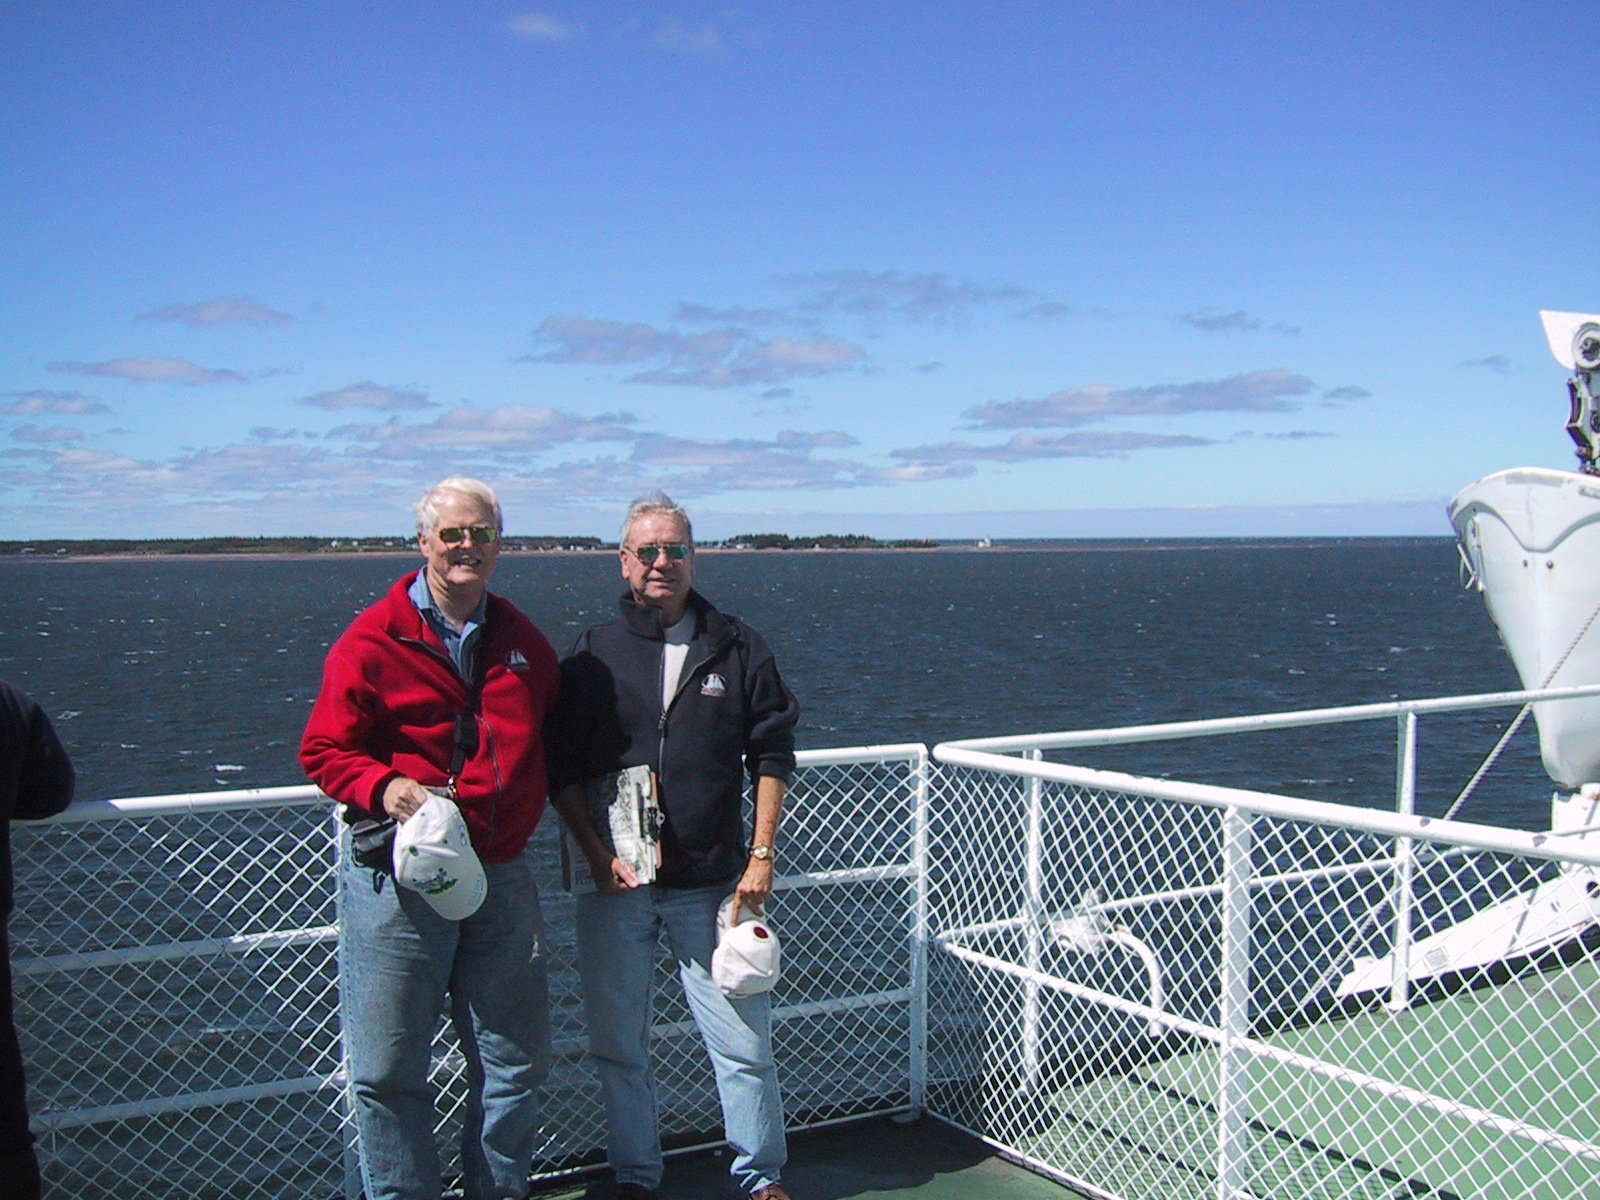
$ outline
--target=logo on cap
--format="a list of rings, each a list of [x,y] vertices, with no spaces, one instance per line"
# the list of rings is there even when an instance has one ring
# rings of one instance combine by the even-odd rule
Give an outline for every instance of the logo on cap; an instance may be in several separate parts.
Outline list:
[[[397,827],[392,854],[395,879],[399,884],[420,894],[442,916],[455,922],[475,914],[487,893],[487,882],[483,867],[472,847],[465,821],[455,803],[445,796],[431,792],[426,802]]]

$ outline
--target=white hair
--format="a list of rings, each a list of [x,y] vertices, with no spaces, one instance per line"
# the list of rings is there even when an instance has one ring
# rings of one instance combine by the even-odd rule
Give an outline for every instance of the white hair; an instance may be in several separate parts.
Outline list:
[[[491,487],[479,480],[467,477],[448,477],[435,484],[419,499],[414,507],[417,533],[421,535],[431,534],[436,529],[438,518],[438,501],[441,493],[453,493],[474,499],[492,512],[494,527],[503,533],[503,514],[495,493]]]
[[[695,548],[691,521],[686,511],[661,490],[657,490],[630,503],[622,523],[619,536],[619,544],[625,546],[634,523],[640,518],[647,515],[660,515],[680,522],[684,529],[687,543],[691,549]]]

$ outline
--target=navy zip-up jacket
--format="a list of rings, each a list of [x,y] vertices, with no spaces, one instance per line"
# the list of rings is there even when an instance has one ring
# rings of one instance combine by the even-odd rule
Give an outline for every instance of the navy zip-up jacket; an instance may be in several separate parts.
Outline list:
[[[557,727],[546,732],[554,790],[629,766],[648,764],[657,775],[664,817],[661,884],[681,888],[722,884],[744,871],[748,855],[742,808],[743,778],[766,775],[788,780],[794,768],[794,730],[800,706],[782,680],[767,643],[743,621],[718,611],[691,589],[688,612],[696,627],[676,693],[665,710],[661,701],[663,634],[658,610],[640,605],[627,593],[620,600],[621,616],[581,633],[563,664]]]

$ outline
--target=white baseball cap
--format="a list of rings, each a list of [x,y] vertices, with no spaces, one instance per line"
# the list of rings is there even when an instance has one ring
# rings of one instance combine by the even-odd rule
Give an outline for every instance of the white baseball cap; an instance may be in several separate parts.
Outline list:
[[[729,916],[739,904],[735,896],[730,896],[718,908],[718,943],[713,953],[711,970],[713,979],[724,993],[735,998],[752,996],[770,990],[779,978],[781,962],[778,938],[763,917],[748,915],[729,926]]]
[[[465,821],[456,805],[447,797],[432,793],[424,804],[406,820],[399,823],[393,845],[394,874],[398,883],[420,893],[443,918],[460,921],[476,912],[486,896],[487,883],[483,867],[471,845]]]

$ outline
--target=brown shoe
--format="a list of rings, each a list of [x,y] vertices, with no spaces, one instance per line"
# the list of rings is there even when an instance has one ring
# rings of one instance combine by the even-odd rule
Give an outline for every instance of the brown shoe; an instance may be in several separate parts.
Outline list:
[[[778,1182],[764,1186],[752,1193],[752,1200],[791,1200],[790,1196]]]
[[[635,1182],[623,1182],[617,1184],[614,1193],[615,1200],[657,1200],[659,1194],[656,1190]]]

